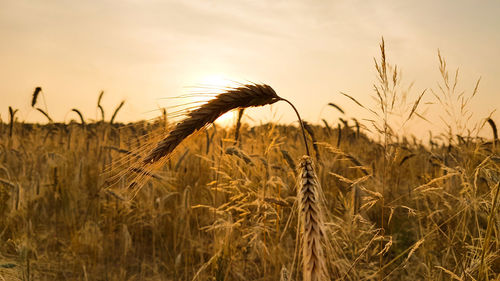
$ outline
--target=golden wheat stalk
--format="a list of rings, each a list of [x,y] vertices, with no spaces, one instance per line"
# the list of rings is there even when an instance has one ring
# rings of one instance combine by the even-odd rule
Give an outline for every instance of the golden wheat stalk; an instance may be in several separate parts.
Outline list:
[[[263,84],[248,84],[237,88],[231,89],[218,95],[213,99],[195,109],[188,112],[183,120],[177,124],[173,130],[161,141],[157,145],[144,159],[144,164],[150,164],[170,155],[181,142],[192,134],[212,123],[219,117],[225,113],[233,109],[267,105],[282,100],[270,86]]]
[[[299,176],[298,181],[299,187],[298,192],[299,214],[301,229],[302,258],[303,264],[303,281],[312,281],[327,280],[327,273],[322,241],[324,240],[325,234],[323,222],[323,214],[321,204],[321,190],[314,170],[312,158],[308,156],[303,156],[300,161],[299,168]]]

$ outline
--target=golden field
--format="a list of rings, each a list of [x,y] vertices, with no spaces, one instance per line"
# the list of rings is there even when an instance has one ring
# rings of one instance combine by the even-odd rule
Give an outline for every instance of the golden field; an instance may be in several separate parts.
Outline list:
[[[106,121],[36,124],[26,124],[16,118],[13,110],[12,119],[0,122],[0,280],[304,280],[305,246],[301,237],[304,231],[298,220],[298,191],[301,181],[299,159],[305,154],[302,131],[296,126],[270,123],[252,127],[244,123],[238,129],[212,126],[183,142],[173,155],[155,170],[140,171],[140,190],[122,172],[134,173],[122,163],[138,161],[140,154],[149,149],[173,126],[167,117],[149,122],[138,122],[125,125]],[[500,217],[499,213],[500,144],[496,135],[489,133],[487,138],[479,137],[457,122],[448,124],[450,130],[429,138],[401,136],[391,128],[391,112],[405,102],[405,119],[424,118],[418,111],[420,96],[407,103],[398,89],[398,72],[385,62],[385,54],[382,45],[382,57],[377,64],[378,81],[376,91],[379,107],[370,109],[378,118],[372,122],[353,119],[333,108],[343,120],[325,120],[321,125],[306,124],[306,134],[320,190],[318,200],[321,249],[320,261],[326,267],[323,280],[500,280]],[[441,57],[442,88],[433,95],[440,97],[447,114],[454,105],[445,101],[458,101],[458,112],[467,106],[455,92],[453,74],[449,74]],[[475,129],[491,130],[495,125],[485,118]]]

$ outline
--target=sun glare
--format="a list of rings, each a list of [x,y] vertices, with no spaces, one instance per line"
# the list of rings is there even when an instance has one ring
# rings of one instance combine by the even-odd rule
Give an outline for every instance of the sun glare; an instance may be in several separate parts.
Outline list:
[[[196,83],[194,87],[194,93],[206,93],[215,95],[222,92],[226,91],[228,89],[238,87],[242,85],[237,82],[227,78],[223,75],[215,74],[211,74],[209,75],[204,75],[197,79]],[[237,111],[233,110],[219,117],[216,122],[218,125],[225,126],[231,126],[235,121],[237,117]],[[198,96],[200,97],[193,98],[193,102],[201,101],[205,101],[209,100],[212,96],[203,95]]]

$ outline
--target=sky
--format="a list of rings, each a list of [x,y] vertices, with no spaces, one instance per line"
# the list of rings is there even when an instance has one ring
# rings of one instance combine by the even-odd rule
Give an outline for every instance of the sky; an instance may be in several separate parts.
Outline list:
[[[9,106],[20,109],[19,119],[33,122],[45,121],[43,116],[29,106],[34,87],[42,86],[44,102],[40,101],[39,106],[47,110],[54,120],[67,122],[78,117],[70,110],[77,107],[87,119],[98,119],[96,104],[100,90],[105,91],[102,104],[109,118],[115,108],[122,100],[126,101],[116,120],[126,122],[159,116],[158,108],[171,106],[178,101],[169,98],[184,94],[201,85],[221,86],[222,81],[249,81],[269,84],[282,96],[292,101],[306,120],[314,123],[324,119],[334,126],[340,118],[374,118],[339,92],[347,93],[370,108],[375,108],[373,84],[377,82],[374,59],[379,57],[379,43],[384,36],[388,61],[403,72],[402,88],[414,83],[409,95],[415,98],[426,89],[422,106],[429,107],[430,121],[418,121],[410,131],[427,126],[442,126],[440,105],[426,105],[434,100],[431,90],[437,91],[440,78],[437,54],[439,48],[451,71],[461,69],[457,89],[470,95],[477,80],[481,76],[479,91],[469,106],[476,119],[484,118],[500,106],[500,1],[445,0],[441,1],[377,1],[373,0],[307,1],[192,0],[187,1],[131,0],[68,1],[0,0],[0,117],[7,123]],[[289,124],[296,119],[292,110],[283,103],[269,107],[246,111],[254,122],[278,121]],[[326,105],[330,101],[346,110],[345,117]],[[493,113],[493,119],[500,123],[499,113]]]

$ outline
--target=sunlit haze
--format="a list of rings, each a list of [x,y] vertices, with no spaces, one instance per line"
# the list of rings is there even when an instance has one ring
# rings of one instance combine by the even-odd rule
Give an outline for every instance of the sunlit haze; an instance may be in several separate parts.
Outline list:
[[[440,80],[437,53],[439,48],[452,72],[460,67],[458,92],[472,93],[477,79],[481,77],[479,92],[470,105],[476,120],[486,117],[500,105],[499,85],[500,69],[500,1],[208,1],[204,0],[184,1],[125,0],[121,1],[49,1],[1,0],[0,5],[0,78],[0,116],[5,123],[8,119],[8,106],[19,109],[19,119],[31,122],[45,122],[45,118],[30,106],[31,96],[35,87],[41,86],[48,111],[55,121],[69,121],[77,118],[70,110],[77,107],[89,120],[98,118],[96,103],[101,89],[105,92],[102,103],[108,119],[116,106],[124,99],[125,105],[117,117],[118,121],[125,122],[152,118],[159,115],[159,108],[171,106],[174,100],[168,98],[193,92],[193,88],[232,86],[231,81],[269,84],[282,96],[294,102],[305,119],[318,124],[323,118],[334,124],[340,118],[372,118],[368,113],[339,92],[349,94],[369,108],[375,108],[373,85],[377,79],[373,59],[380,57],[379,46],[382,36],[385,40],[388,60],[402,70],[404,87],[414,82],[411,93],[414,98],[427,88],[423,102],[431,102]],[[257,122],[277,121],[288,124],[296,120],[292,110],[283,103],[269,107],[247,110],[248,116]],[[440,117],[431,115],[431,125],[423,121],[415,123],[409,131],[441,125]],[[326,105],[331,101],[346,110],[346,117]],[[429,106],[428,113],[442,108]],[[498,112],[492,118],[500,122]],[[232,114],[222,118],[231,121]]]

